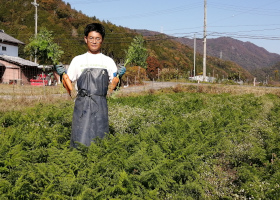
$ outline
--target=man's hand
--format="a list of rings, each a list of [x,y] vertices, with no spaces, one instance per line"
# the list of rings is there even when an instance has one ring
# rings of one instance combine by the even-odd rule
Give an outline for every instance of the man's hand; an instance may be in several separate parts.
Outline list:
[[[55,68],[57,72],[60,76],[64,74],[62,73],[65,73],[65,67],[64,69],[63,65],[55,65]]]
[[[127,69],[123,66],[122,66],[118,69],[117,74],[118,74],[120,78],[125,74],[126,70]]]

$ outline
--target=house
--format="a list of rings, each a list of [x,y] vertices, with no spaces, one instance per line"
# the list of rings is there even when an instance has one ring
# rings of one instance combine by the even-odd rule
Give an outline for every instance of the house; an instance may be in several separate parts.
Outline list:
[[[24,43],[20,41],[5,33],[4,30],[0,30],[0,55],[7,55],[11,56],[18,57],[18,45],[20,44],[24,45]]]
[[[13,83],[24,84],[28,84],[32,78],[36,77],[36,76],[42,72],[42,71],[43,70],[38,68],[39,64],[26,60],[22,58],[18,57],[18,49],[19,45],[24,45],[24,43],[5,33],[4,30],[0,30],[0,83],[7,83],[11,84]]]

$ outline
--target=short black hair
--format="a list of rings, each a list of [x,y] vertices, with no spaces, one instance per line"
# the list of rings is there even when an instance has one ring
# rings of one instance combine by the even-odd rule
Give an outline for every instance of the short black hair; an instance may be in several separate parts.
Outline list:
[[[92,24],[88,24],[85,29],[84,32],[84,36],[85,34],[86,38],[91,31],[95,31],[101,34],[103,40],[105,36],[105,29],[103,25],[99,23],[90,23]]]

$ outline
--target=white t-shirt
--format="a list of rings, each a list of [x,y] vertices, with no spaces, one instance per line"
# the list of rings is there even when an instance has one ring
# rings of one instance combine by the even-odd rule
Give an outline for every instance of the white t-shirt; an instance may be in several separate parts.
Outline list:
[[[67,71],[67,74],[72,82],[76,81],[80,76],[85,68],[98,68],[107,69],[109,77],[110,82],[111,82],[114,76],[114,72],[116,75],[117,69],[117,67],[113,59],[101,53],[97,54],[92,54],[87,52],[87,53],[74,57],[70,64],[70,65]]]

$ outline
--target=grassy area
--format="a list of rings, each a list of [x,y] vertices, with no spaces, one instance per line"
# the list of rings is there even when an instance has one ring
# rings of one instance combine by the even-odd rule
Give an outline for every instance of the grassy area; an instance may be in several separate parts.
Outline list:
[[[58,94],[63,92],[65,91],[62,91],[61,85],[53,86],[40,86],[22,85],[18,85],[0,84],[0,95],[34,95],[53,94]]]
[[[59,102],[64,101],[72,100],[68,95],[62,85],[52,86],[39,86],[23,85],[25,86],[17,85],[12,85],[0,84],[0,112],[2,112],[14,110],[20,110],[37,105],[38,103],[47,104],[51,104]]]
[[[27,107],[31,107],[39,103],[47,104],[51,104],[63,101],[74,101],[68,95],[62,85],[52,86],[34,86],[26,85],[22,86],[18,85],[12,85],[0,84],[0,112],[3,112],[11,110],[19,110],[23,109]],[[175,87],[171,87],[165,88],[158,90],[151,89],[147,89],[144,91],[135,89],[135,92],[125,93],[123,88],[113,96],[116,97],[137,96],[141,95],[152,94],[174,93],[183,92],[197,93],[220,94],[224,93],[233,94],[254,94],[255,96],[259,96],[267,94],[274,94],[280,97],[280,89],[275,87],[261,87],[245,86],[233,85],[211,84],[193,84],[187,85],[183,83],[179,83]],[[75,96],[75,90],[71,93]],[[135,86],[136,88],[142,86]]]
[[[42,99],[40,103],[21,110],[6,111],[0,115],[0,199],[7,199],[130,199],[235,199],[265,199],[276,200],[280,194],[279,178],[280,174],[279,124],[280,102],[278,91],[273,88],[254,88],[233,86],[211,85],[179,85],[173,88],[162,89],[158,91],[150,90],[137,95],[136,93],[125,94],[117,93],[121,97],[110,98],[108,102],[109,108],[110,130],[105,139],[96,141],[89,147],[80,146],[77,150],[69,148],[73,105],[73,101],[65,100],[53,103]]]
[[[196,84],[198,83],[190,84],[179,83],[174,87],[169,87],[157,90],[151,89],[147,89],[144,91],[135,89],[135,92],[127,94],[126,92],[122,92],[122,90],[115,95],[119,97],[130,96],[135,96],[149,94],[175,93],[182,92],[198,93],[219,94],[225,93],[232,94],[253,94],[257,96],[261,96],[267,94],[274,94],[278,96],[280,96],[280,88],[274,87],[260,87],[246,86],[234,85],[212,84]]]

